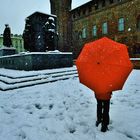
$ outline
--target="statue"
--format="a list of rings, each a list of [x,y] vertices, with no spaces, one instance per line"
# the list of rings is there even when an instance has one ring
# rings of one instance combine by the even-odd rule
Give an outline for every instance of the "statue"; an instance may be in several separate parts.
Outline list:
[[[11,35],[11,33],[10,28],[8,24],[5,24],[5,29],[3,35],[3,45],[7,47],[8,47],[12,46]]]
[[[57,42],[57,37],[58,37],[56,33],[56,27],[54,21],[55,20],[51,17],[49,17],[48,20],[45,25],[45,29],[46,39],[46,45],[47,43],[46,47],[48,47],[45,49],[49,50],[53,50],[57,49],[56,40]]]
[[[24,32],[23,31],[24,47],[25,49],[30,52],[41,52],[52,51],[56,49],[57,49],[58,35],[56,32],[56,17],[55,17],[45,14],[37,12],[35,12],[35,13],[26,18],[26,22]]]

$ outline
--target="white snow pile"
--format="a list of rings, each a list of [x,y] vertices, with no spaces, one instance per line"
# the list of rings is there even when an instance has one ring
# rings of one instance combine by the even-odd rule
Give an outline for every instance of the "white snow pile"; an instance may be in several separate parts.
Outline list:
[[[72,52],[62,52],[58,50],[53,50],[55,51],[47,51],[47,54],[72,54]]]
[[[13,50],[14,49],[15,51],[15,48],[13,47],[2,46],[1,48],[0,46],[0,50],[6,49],[9,50]]]
[[[114,92],[113,96],[111,100],[110,114],[111,122],[109,126],[109,130],[105,133],[101,132],[99,127],[95,127],[96,115],[96,101],[93,92],[86,87],[79,83],[78,78],[71,79],[63,81],[59,81],[51,83],[30,87],[8,91],[0,91],[0,140],[140,140],[140,81],[140,70],[133,70],[124,87],[122,91]]]

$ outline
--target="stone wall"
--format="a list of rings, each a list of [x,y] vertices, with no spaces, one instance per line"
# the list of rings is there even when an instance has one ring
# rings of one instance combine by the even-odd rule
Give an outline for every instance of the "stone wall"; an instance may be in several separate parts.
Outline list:
[[[15,55],[7,56],[0,57],[0,68],[14,69],[19,70],[35,70],[50,69],[59,68],[68,67],[72,67],[73,65],[73,60],[72,53],[57,53],[59,54],[53,53],[49,54],[45,53],[28,53],[26,54],[19,54]]]
[[[3,56],[12,55],[16,54],[16,49],[12,47],[7,48],[9,47],[3,47],[1,48],[0,49],[0,57]]]

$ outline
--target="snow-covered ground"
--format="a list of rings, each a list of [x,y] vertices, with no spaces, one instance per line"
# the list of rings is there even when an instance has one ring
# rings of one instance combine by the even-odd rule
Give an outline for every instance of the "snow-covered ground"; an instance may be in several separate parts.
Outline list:
[[[112,97],[111,102],[110,114],[111,122],[109,126],[109,130],[105,133],[100,132],[100,126],[95,128],[96,114],[96,101],[93,92],[86,87],[79,83],[78,78],[72,78],[68,80],[60,81],[24,88],[8,91],[0,91],[0,140],[140,140],[140,75],[140,70],[133,70],[126,83],[122,91],[118,91],[114,93]]]

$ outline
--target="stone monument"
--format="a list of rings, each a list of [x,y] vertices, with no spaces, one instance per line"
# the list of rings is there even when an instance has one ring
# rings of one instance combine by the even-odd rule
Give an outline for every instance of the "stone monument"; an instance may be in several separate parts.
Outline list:
[[[44,27],[45,31],[46,44],[47,44],[46,50],[57,50],[58,48],[57,47],[58,37],[56,31],[56,27],[54,19],[55,18],[49,17],[47,22],[46,23]]]
[[[56,25],[56,16],[42,13],[40,12],[35,12],[26,18],[25,28],[24,31],[23,36],[24,42],[24,46],[25,50],[29,51],[30,52],[41,52],[52,51],[57,49],[57,42],[55,42],[59,39],[57,38]]]
[[[8,24],[5,24],[5,28],[3,34],[3,45],[7,47],[11,47],[12,45],[11,37],[11,33],[10,28]]]
[[[31,70],[35,70],[52,69],[57,68],[72,67],[73,65],[73,56],[71,52],[60,52],[59,50],[55,50],[57,49],[57,42],[58,38],[57,34],[56,25],[55,20],[56,22],[56,16],[52,15],[50,15],[38,12],[36,12],[26,18],[26,20],[25,29],[23,34],[24,42],[24,46],[25,48],[28,52],[21,53],[13,55],[4,56],[0,57],[0,67],[3,68],[13,69],[20,70],[27,70],[27,71]],[[11,48],[9,44],[7,48]]]
[[[16,53],[16,49],[12,47],[11,33],[10,28],[8,24],[5,24],[5,28],[3,34],[3,46],[4,47],[0,48],[0,56],[12,55]]]

